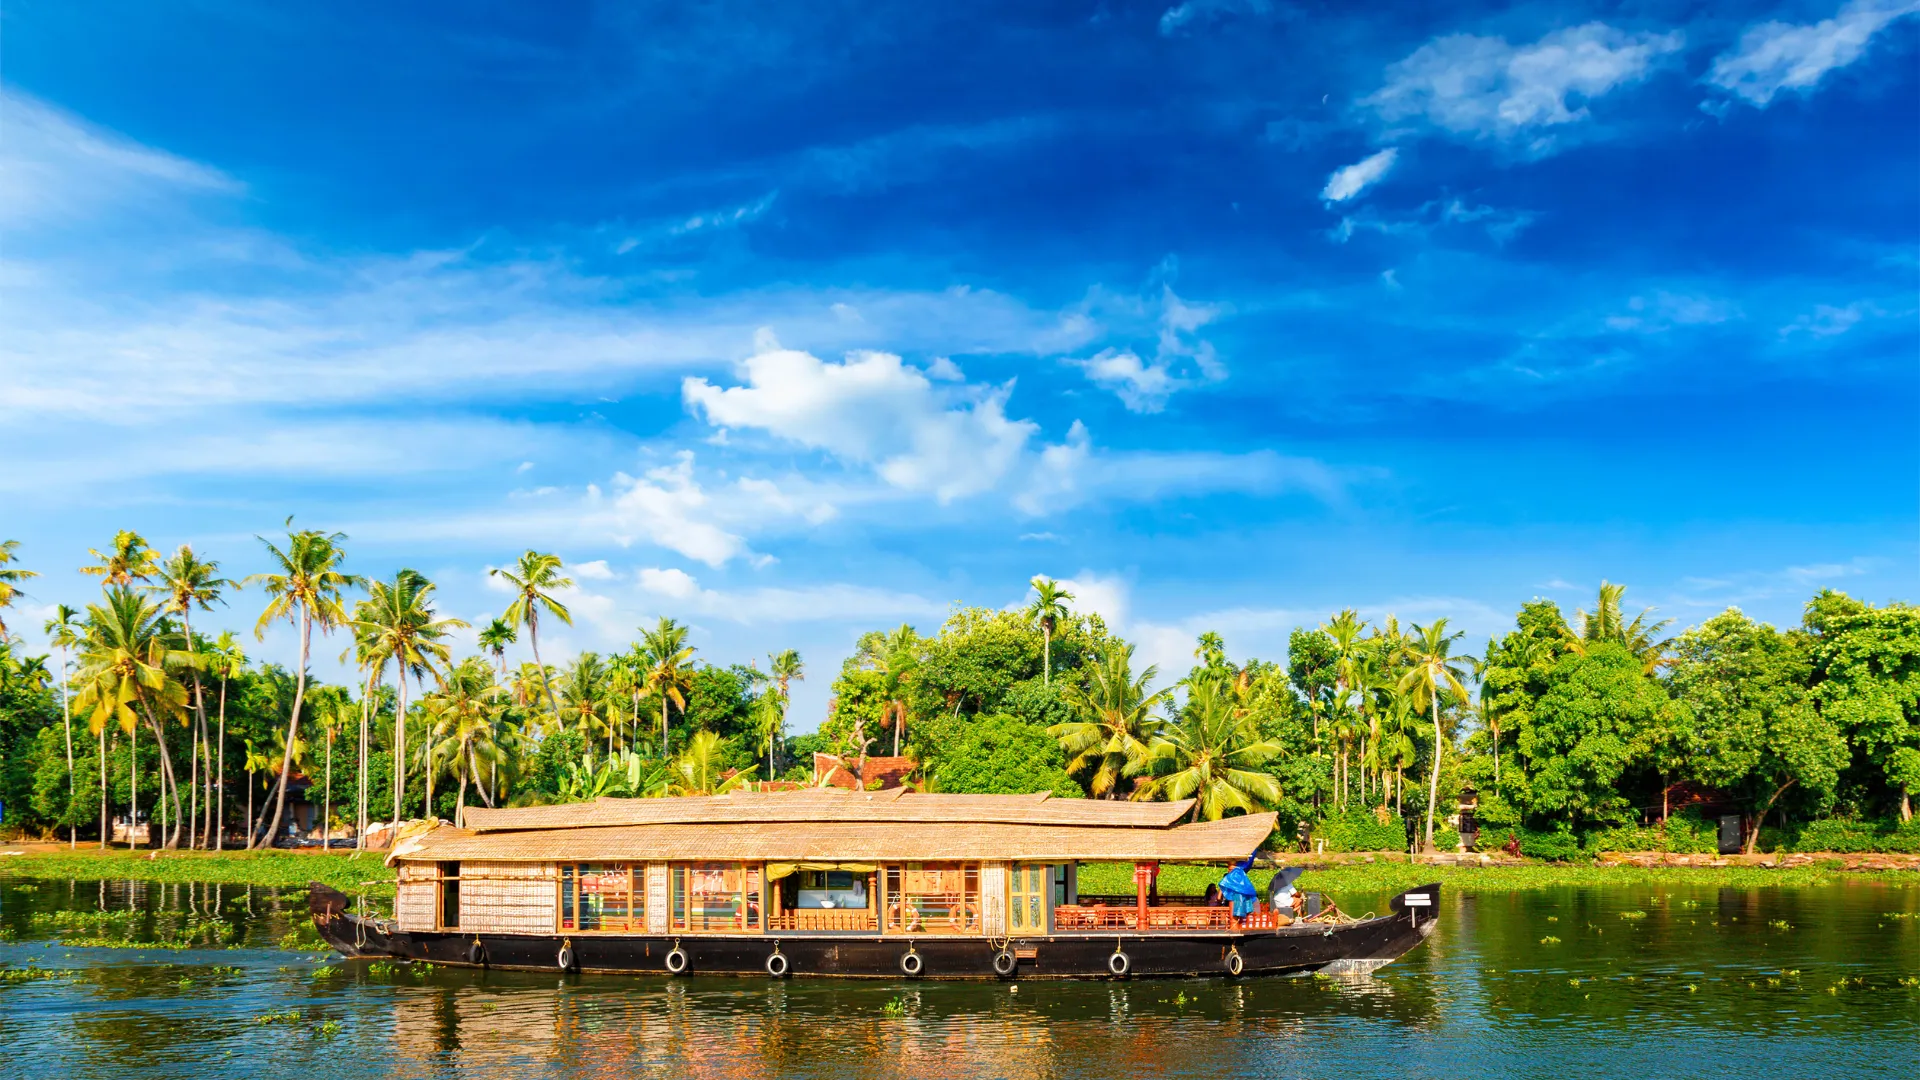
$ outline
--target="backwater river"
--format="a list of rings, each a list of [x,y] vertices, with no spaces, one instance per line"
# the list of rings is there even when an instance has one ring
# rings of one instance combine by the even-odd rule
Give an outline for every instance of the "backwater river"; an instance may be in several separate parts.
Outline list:
[[[278,945],[304,911],[305,890],[147,883],[0,880],[0,1077],[179,1077],[200,1080],[360,1077],[1016,1077],[1690,1077],[1920,1077],[1920,883],[1738,889],[1648,885],[1443,895],[1442,925],[1425,946],[1371,977],[988,983],[566,976],[351,963]],[[223,948],[131,949],[77,943],[191,937],[229,940]],[[1344,907],[1362,912],[1382,898],[1340,895]],[[55,977],[6,975],[32,966]]]

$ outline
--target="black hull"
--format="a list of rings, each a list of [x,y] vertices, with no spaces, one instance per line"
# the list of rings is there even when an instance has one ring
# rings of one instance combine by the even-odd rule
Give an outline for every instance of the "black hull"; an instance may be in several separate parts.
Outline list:
[[[1274,931],[1132,934],[1059,934],[998,942],[980,938],[914,938],[852,934],[638,935],[521,935],[398,931],[385,921],[350,915],[346,896],[318,883],[311,886],[310,903],[321,937],[346,957],[427,961],[437,965],[523,970],[624,974],[773,976],[775,951],[785,962],[780,977],[973,979],[1126,978],[1370,971],[1407,953],[1432,933],[1437,915],[1437,883],[1395,897],[1387,916],[1342,925],[1302,924]],[[995,960],[1004,945],[1017,961],[1011,975],[996,970]],[[677,947],[684,954],[684,968],[673,972],[668,959]],[[1404,901],[1409,894],[1430,897],[1427,906],[1408,907]],[[910,952],[919,958],[919,972],[912,975],[902,961]],[[571,947],[570,965],[562,968],[562,947]]]

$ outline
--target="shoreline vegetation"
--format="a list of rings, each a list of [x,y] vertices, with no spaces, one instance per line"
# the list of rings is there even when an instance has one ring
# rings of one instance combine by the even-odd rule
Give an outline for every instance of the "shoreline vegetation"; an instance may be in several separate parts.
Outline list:
[[[1057,580],[1035,576],[1019,606],[954,608],[930,634],[910,624],[866,633],[834,668],[781,649],[752,660],[699,656],[692,628],[664,615],[613,653],[542,654],[540,638],[571,622],[572,578],[559,555],[530,550],[488,573],[504,590],[504,611],[474,628],[472,651],[456,651],[467,623],[443,615],[432,580],[408,568],[379,579],[354,572],[345,535],[291,526],[283,537],[259,538],[269,570],[237,582],[185,544],[166,557],[138,533],[122,530],[80,570],[102,584],[96,603],[54,606],[41,656],[0,625],[0,792],[9,831],[107,847],[117,833],[166,850],[266,848],[319,835],[365,836],[373,823],[438,817],[460,825],[466,808],[797,788],[823,782],[816,760],[925,791],[1192,802],[1195,821],[1274,811],[1273,846],[1326,852],[1508,850],[1530,858],[1578,862],[1611,850],[1710,855],[1724,844],[1752,853],[1920,853],[1920,607],[1866,603],[1827,589],[1810,598],[1799,625],[1778,629],[1732,609],[1669,637],[1669,621],[1623,607],[1624,586],[1602,582],[1590,611],[1535,598],[1519,606],[1511,627],[1472,652],[1444,616],[1420,625],[1345,609],[1291,633],[1282,660],[1231,656],[1220,633],[1200,632],[1187,671],[1159,671]],[[192,621],[229,604],[254,623],[257,642],[278,622],[298,631],[278,657],[248,658],[234,633],[197,633]],[[814,733],[787,736],[793,682],[830,679],[830,702]],[[39,577],[11,540],[0,541],[0,613]],[[351,668],[333,685],[310,671],[316,658],[337,653]]]
[[[1298,864],[1309,868],[1300,880],[1302,887],[1340,896],[1386,896],[1430,881],[1466,894],[1487,894],[1556,887],[1665,885],[1748,888],[1845,884],[1873,884],[1920,890],[1920,869],[1847,869],[1848,857],[1831,854],[1777,866],[1756,862],[1716,867],[1644,866],[1621,863],[1522,862],[1483,866],[1409,861],[1405,853],[1382,852],[1369,859],[1300,855]],[[140,880],[156,882],[302,887],[315,880],[347,893],[390,899],[394,874],[378,854],[262,852],[238,853],[167,852],[153,858],[146,851],[36,850],[0,858],[0,880]],[[1132,865],[1088,863],[1080,868],[1080,889],[1089,895],[1120,895],[1132,893]],[[1224,871],[1218,867],[1170,865],[1163,869],[1160,888],[1168,895],[1198,895]],[[1251,875],[1262,887],[1271,870],[1255,870]]]

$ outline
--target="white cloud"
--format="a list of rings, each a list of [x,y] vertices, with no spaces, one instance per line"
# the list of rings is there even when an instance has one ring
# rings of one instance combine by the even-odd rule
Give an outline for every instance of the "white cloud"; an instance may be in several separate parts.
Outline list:
[[[1337,243],[1346,243],[1363,230],[1383,235],[1428,239],[1451,225],[1478,226],[1497,245],[1505,245],[1532,223],[1535,214],[1522,210],[1507,210],[1484,205],[1469,205],[1458,199],[1428,201],[1410,213],[1399,216],[1384,216],[1367,207],[1346,216],[1327,235]]]
[[[1224,379],[1228,373],[1212,344],[1197,333],[1223,313],[1220,306],[1185,302],[1168,286],[1162,285],[1156,309],[1147,301],[1101,294],[1090,297],[1087,307],[1117,321],[1133,321],[1137,326],[1149,312],[1153,313],[1154,344],[1150,361],[1133,346],[1110,347],[1087,359],[1071,360],[1095,384],[1115,394],[1131,412],[1146,414],[1161,412],[1173,394],[1192,387]]]
[[[768,337],[741,366],[747,385],[722,388],[696,376],[683,381],[683,395],[689,408],[719,427],[763,430],[781,439],[825,452],[846,463],[867,466],[893,487],[932,494],[942,502],[991,490],[1020,462],[1039,425],[1007,417],[1004,406],[1013,386],[941,388],[892,353],[856,351],[839,363],[826,362],[804,351],[782,349]]]
[[[676,568],[644,568],[639,571],[638,580],[640,587],[647,592],[676,599],[686,599],[696,595],[700,592],[697,580],[685,572]]]
[[[219,170],[146,147],[95,126],[17,90],[0,89],[0,129],[5,131],[4,150],[0,150],[0,222],[15,230],[68,224],[74,216],[130,200],[206,193],[233,195],[245,191],[242,185]]]
[[[716,567],[750,551],[744,539],[715,522],[711,497],[694,476],[694,454],[682,450],[671,464],[648,470],[641,479],[618,473],[613,480],[618,493],[605,502],[604,520],[615,530],[616,539],[624,545],[640,538]],[[589,492],[589,503],[603,502],[595,492]]]
[[[1682,34],[1631,33],[1597,22],[1548,34],[1532,44],[1513,46],[1502,38],[1461,34],[1438,37],[1387,68],[1385,85],[1361,102],[1390,127],[1433,128],[1456,136],[1518,142],[1534,153],[1546,153],[1555,146],[1555,133],[1589,119],[1589,104],[1616,89],[1645,79],[1662,59],[1681,50]]]
[[[583,562],[574,564],[569,568],[573,576],[584,579],[595,580],[612,580],[618,576],[609,566],[605,559]]]
[[[1881,315],[1883,311],[1876,305],[1867,301],[1859,301],[1844,306],[1816,305],[1812,312],[1799,316],[1791,323],[1781,328],[1782,337],[1803,333],[1816,338],[1834,337],[1847,333],[1867,317]]]
[[[1740,306],[1729,300],[1706,296],[1655,291],[1651,296],[1636,295],[1627,302],[1627,311],[1607,317],[1604,323],[1609,329],[1645,333],[1662,333],[1675,327],[1719,324],[1742,317]]]
[[[1357,196],[1365,189],[1383,179],[1396,162],[1398,152],[1397,148],[1386,148],[1354,164],[1340,168],[1331,174],[1321,194],[1322,198],[1330,202],[1342,202]]]
[[[1852,64],[1864,54],[1872,38],[1896,20],[1920,10],[1920,0],[1851,0],[1832,17],[1807,26],[1772,21],[1750,27],[1732,49],[1716,57],[1705,81],[1761,109],[1784,90],[1811,92],[1829,72]]]

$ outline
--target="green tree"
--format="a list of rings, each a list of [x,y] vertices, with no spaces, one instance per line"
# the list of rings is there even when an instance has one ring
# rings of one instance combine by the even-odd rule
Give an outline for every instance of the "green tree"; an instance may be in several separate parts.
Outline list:
[[[744,770],[725,776],[723,761],[727,755],[727,740],[714,731],[697,731],[692,734],[685,749],[674,759],[667,787],[667,794],[682,796],[700,796],[723,795],[742,786],[751,780],[751,774]]]
[[[1035,597],[1026,610],[1027,617],[1042,630],[1043,684],[1050,685],[1052,635],[1057,625],[1070,614],[1065,603],[1074,599],[1074,595],[1062,588],[1056,580],[1036,575],[1030,583],[1035,592]]]
[[[1705,782],[1741,794],[1757,812],[1746,846],[1750,854],[1758,843],[1760,827],[1779,799],[1797,785],[1817,805],[1829,802],[1847,757],[1846,743],[1834,719],[1816,708],[1807,691],[1813,669],[1808,640],[1802,635],[1780,633],[1771,626],[1754,622],[1735,609],[1730,609],[1679,638],[1678,659],[1670,684],[1696,717],[1695,735],[1702,747],[1692,763],[1696,775]]]
[[[440,682],[452,656],[446,640],[453,630],[468,627],[463,620],[438,616],[434,606],[435,585],[417,571],[401,568],[390,583],[376,580],[366,583],[368,598],[355,605],[354,621],[358,646],[374,665],[371,683],[377,684],[388,661],[395,666],[397,695],[394,726],[393,763],[394,822],[402,820],[406,777],[407,683],[410,676],[422,685],[429,676]]]
[[[4,619],[5,610],[13,604],[19,594],[18,587],[21,582],[37,576],[37,572],[12,566],[16,561],[19,544],[17,540],[0,541],[0,640],[4,640],[9,632]]]
[[[1901,819],[1911,820],[1913,794],[1920,789],[1920,609],[1900,603],[1877,608],[1828,589],[1808,603],[1803,625],[1812,636],[1813,700],[1847,735],[1852,744],[1893,795]]]
[[[1621,793],[1621,780],[1636,763],[1634,755],[1646,728],[1668,722],[1663,714],[1676,706],[1659,683],[1647,676],[1642,660],[1619,642],[1596,642],[1580,653],[1563,656],[1551,670],[1549,690],[1534,704],[1530,721],[1520,734],[1517,747],[1529,774],[1527,792],[1528,808],[1535,813],[1581,821],[1619,822],[1627,819],[1632,803]]]
[[[538,649],[538,625],[540,613],[544,611],[570,626],[571,612],[551,594],[572,587],[574,581],[560,574],[564,564],[557,555],[530,550],[522,554],[512,569],[493,568],[489,574],[502,578],[512,587],[516,596],[502,617],[514,629],[524,626],[527,630],[535,665],[545,670]],[[554,724],[560,724],[560,710],[549,681],[545,688]]]
[[[478,643],[497,663],[501,680],[506,679],[505,651],[507,646],[512,644],[518,639],[515,627],[502,618],[494,618],[478,633]]]
[[[79,612],[64,604],[58,604],[53,619],[48,619],[42,628],[60,654],[62,713],[68,785],[68,803],[73,803],[77,798],[72,733],[70,674],[70,654],[84,643],[84,625],[79,620]],[[69,820],[70,834],[70,848],[77,848],[77,820]]]
[[[687,645],[688,629],[670,618],[662,616],[652,630],[643,630],[642,650],[647,659],[647,672],[645,684],[650,694],[658,696],[661,702],[660,725],[660,754],[666,756],[669,746],[668,706],[670,702],[685,712],[687,707],[686,693],[691,678],[687,668],[696,650]]]
[[[210,612],[215,603],[224,603],[223,592],[236,583],[218,576],[220,566],[216,561],[198,559],[190,545],[184,544],[157,569],[158,585],[150,587],[163,598],[163,611],[180,617],[184,640],[194,647],[194,637],[191,628],[191,612],[196,607]],[[188,830],[189,847],[201,846],[197,823],[203,777],[202,760],[208,739],[204,693],[198,669],[191,670],[192,694],[195,722],[190,780],[194,794],[190,801],[191,819],[197,824]]]
[[[342,602],[344,590],[364,585],[363,579],[339,569],[345,558],[342,533],[325,534],[313,529],[290,532],[285,550],[262,538],[275,570],[250,576],[243,584],[261,584],[269,599],[255,627],[256,640],[263,640],[267,625],[283,618],[298,627],[300,646],[296,688],[285,736],[282,740],[283,755],[271,821],[264,834],[250,835],[248,849],[271,843],[283,820],[287,785],[292,768],[294,748],[301,743],[299,730],[306,687],[312,632],[317,626],[324,636],[348,620]]]
[[[1277,743],[1262,736],[1244,703],[1245,689],[1218,675],[1189,683],[1189,700],[1182,723],[1168,726],[1151,748],[1150,757],[1157,774],[1151,781],[1135,788],[1134,799],[1194,800],[1193,817],[1216,821],[1231,811],[1250,813],[1272,808],[1282,798],[1278,783],[1263,767],[1282,751]]]
[[[1399,687],[1404,692],[1411,692],[1417,703],[1424,703],[1430,708],[1434,737],[1434,750],[1426,812],[1424,849],[1432,852],[1441,761],[1447,741],[1440,725],[1440,697],[1449,691],[1463,703],[1468,696],[1461,679],[1465,674],[1462,664],[1468,658],[1451,656],[1451,647],[1463,634],[1446,632],[1447,618],[1441,618],[1424,627],[1415,625],[1413,639],[1408,645],[1413,666],[1400,678]]]
[[[1059,740],[1072,772],[1092,771],[1087,789],[1096,797],[1115,797],[1120,779],[1138,775],[1150,765],[1153,744],[1157,741],[1165,722],[1154,716],[1154,710],[1169,698],[1168,690],[1149,690],[1158,670],[1150,665],[1136,677],[1131,670],[1132,644],[1113,645],[1102,659],[1089,668],[1087,685],[1073,687],[1065,696],[1079,719],[1048,728],[1048,734]]]
[[[103,578],[103,587],[130,586],[137,582],[145,584],[160,572],[158,554],[139,533],[127,530],[118,531],[108,553],[92,549],[88,550],[97,562],[79,568],[82,574]]]
[[[1024,794],[1046,790],[1057,797],[1080,798],[1085,794],[1066,769],[1060,744],[1043,730],[1014,716],[994,715],[966,721],[945,751],[932,777],[935,789],[944,793]]]
[[[143,719],[154,734],[159,749],[164,800],[172,772],[162,721],[185,714],[188,693],[178,674],[195,661],[180,637],[169,629],[159,608],[123,584],[110,587],[101,605],[89,605],[86,640],[77,675],[81,689],[73,704],[87,716],[90,731],[103,735],[109,724],[116,724],[137,742],[138,725]],[[173,792],[175,822],[180,818],[177,788]],[[137,780],[132,792],[133,814],[137,814]],[[170,847],[177,843],[177,834],[166,842]]]

